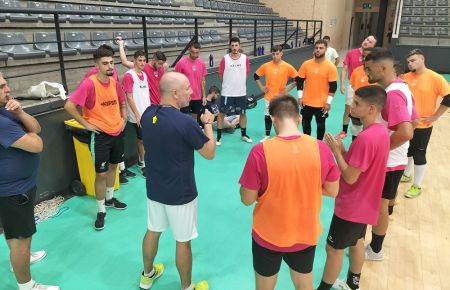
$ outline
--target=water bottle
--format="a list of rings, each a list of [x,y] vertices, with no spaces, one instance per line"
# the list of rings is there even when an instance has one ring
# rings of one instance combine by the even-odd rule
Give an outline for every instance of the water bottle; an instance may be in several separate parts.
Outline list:
[[[264,46],[261,46],[261,55],[264,55]]]
[[[293,41],[291,41],[291,48],[294,48]]]
[[[214,63],[213,55],[211,54],[210,53],[209,60],[209,66],[212,67],[213,67]]]

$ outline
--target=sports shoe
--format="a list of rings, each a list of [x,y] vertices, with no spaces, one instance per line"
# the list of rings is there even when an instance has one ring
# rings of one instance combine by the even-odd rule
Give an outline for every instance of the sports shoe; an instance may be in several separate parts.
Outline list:
[[[421,193],[422,191],[421,187],[417,186],[418,185],[413,184],[410,188],[405,194],[405,197],[410,198],[414,198],[418,197]]]
[[[60,290],[60,287],[59,286],[55,286],[45,285],[35,282],[35,283],[31,289],[32,290]]]
[[[192,289],[195,290],[207,290],[209,289],[209,285],[208,285],[207,281],[203,281],[205,280],[202,281],[197,283],[192,283]]]
[[[333,285],[332,288],[338,290],[352,290],[348,285],[346,282],[347,281],[344,281],[337,279]],[[361,289],[359,288],[355,289],[357,290]]]
[[[125,176],[128,178],[132,178],[136,177],[136,174],[132,172],[127,169],[125,169],[124,172],[125,172]]]
[[[404,182],[409,182],[413,179],[412,178],[411,176],[402,175],[401,180],[399,181]]]
[[[33,264],[38,262],[45,258],[46,254],[47,254],[46,251],[38,251],[34,252],[31,252],[30,255],[30,264]],[[10,265],[10,271],[13,272],[15,272],[14,271],[11,264]]]
[[[367,245],[365,248],[365,260],[380,261],[384,259],[384,255],[382,250],[379,251],[381,252],[376,253],[373,251],[370,245]]]
[[[145,168],[145,165],[143,161],[138,161],[137,166],[140,168]]]
[[[269,136],[265,136],[264,138],[260,140],[261,143],[269,139],[271,137]]]
[[[96,230],[100,230],[104,229],[105,220],[106,216],[106,212],[98,212],[94,227],[95,227]]]
[[[145,178],[146,176],[145,171],[145,167],[143,167],[141,168],[142,172],[142,174]]]
[[[216,146],[221,146],[221,139],[217,139],[216,142]]]
[[[245,135],[244,135],[241,137],[242,141],[243,141],[247,143],[251,143],[253,142],[251,138],[249,136]]]
[[[125,203],[121,202],[115,198],[110,199],[112,200],[105,200],[105,207],[110,208],[112,208],[111,207],[119,210],[123,210],[127,208],[127,205]]]
[[[123,171],[119,173],[119,180],[120,184],[125,185],[123,184],[128,184],[128,178],[127,180],[125,171]]]
[[[153,282],[163,274],[164,270],[164,265],[160,263],[161,264],[155,264],[153,267],[155,271],[155,275],[154,273],[153,277],[149,277],[145,276],[143,272],[142,272],[140,280],[140,285],[138,286],[142,289],[150,289],[152,286]]]

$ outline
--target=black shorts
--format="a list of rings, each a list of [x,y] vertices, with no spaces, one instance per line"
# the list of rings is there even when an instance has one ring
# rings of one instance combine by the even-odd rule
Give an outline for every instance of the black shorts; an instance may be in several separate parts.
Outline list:
[[[410,141],[408,151],[408,157],[414,157],[414,163],[417,165],[422,165],[426,164],[426,157],[425,157],[429,141],[431,137],[433,127],[428,128],[415,128],[413,137]]]
[[[137,123],[131,123],[135,129],[137,138],[138,140],[142,140],[142,128],[137,125]]]
[[[291,269],[297,272],[305,274],[312,272],[316,246],[311,246],[303,250],[296,252],[278,252],[262,247],[252,239],[253,264],[255,272],[264,277],[269,277],[278,273],[280,268],[282,259],[286,262]]]
[[[404,171],[405,170],[395,170],[397,171],[392,171],[386,172],[385,182],[384,185],[382,193],[382,198],[385,199],[392,200],[396,198],[396,195],[399,184]]]
[[[220,101],[219,109],[220,113],[230,115],[242,115],[246,113],[247,98],[246,96],[238,97],[231,97],[221,96]]]
[[[184,107],[180,109],[181,112],[187,114],[200,114],[202,107],[202,100],[191,100],[189,104],[189,106]]]
[[[124,161],[124,132],[122,132],[117,136],[112,136],[103,132],[99,134],[92,132],[90,138],[89,149],[90,149],[96,172],[99,173],[107,172],[110,164],[117,164]]]
[[[358,223],[345,220],[333,215],[329,231],[327,238],[327,244],[336,249],[344,249],[348,247],[355,246],[358,240],[365,237],[367,226],[366,224]]]
[[[0,197],[0,220],[3,227],[6,240],[15,239],[25,239],[31,237],[36,231],[34,212],[34,204],[36,196],[36,186],[22,194],[5,197]]]

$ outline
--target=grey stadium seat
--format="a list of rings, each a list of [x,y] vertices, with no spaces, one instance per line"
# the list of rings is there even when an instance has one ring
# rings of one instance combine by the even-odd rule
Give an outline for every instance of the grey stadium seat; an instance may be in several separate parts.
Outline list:
[[[441,17],[436,17],[436,21],[438,24],[442,24],[447,25],[449,24],[449,20],[448,18],[444,16],[439,16]]]
[[[422,27],[411,27],[410,30],[411,35],[415,35],[419,36],[423,34],[422,31]]]
[[[400,28],[400,34],[403,35],[409,35],[409,27],[407,26],[403,26],[401,27]]]
[[[212,39],[210,35],[208,30],[200,30],[199,35],[199,42],[202,44],[210,44],[212,41]]]
[[[161,47],[167,42],[165,42],[163,34],[159,31],[151,31],[150,34],[150,40],[152,47],[158,48],[156,47]]]
[[[178,42],[177,33],[174,31],[165,31],[164,33],[164,37],[165,43],[162,45],[165,47],[174,47],[176,46]]]
[[[417,7],[413,9],[414,16],[415,15],[424,15],[424,9],[422,8],[417,8]]]
[[[405,15],[412,15],[412,8],[406,7],[405,6],[402,10],[402,14]]]
[[[413,17],[412,20],[413,18],[412,23],[415,24],[423,24],[423,20],[422,17]]]
[[[133,3],[138,4],[147,4],[147,0],[133,0]]]
[[[46,10],[50,10],[49,3],[45,2],[29,1],[28,2],[28,8],[33,9],[39,9]],[[40,14],[37,18],[43,22],[53,23],[54,21],[54,15],[52,14]]]
[[[223,41],[220,34],[219,34],[217,30],[210,30],[210,36],[213,43],[219,43]]]
[[[111,7],[106,6],[102,6],[100,9],[100,11],[109,12],[114,12],[113,8]],[[105,19],[106,22],[106,18],[109,22],[111,22],[116,18],[115,16],[111,16],[101,15],[100,17]]]
[[[423,28],[423,35],[430,36],[434,36],[435,34],[435,29],[432,27],[427,27]]]
[[[8,59],[8,55],[9,54],[5,53],[0,52],[0,61],[3,61]]]
[[[449,14],[449,9],[447,8],[438,8],[437,14],[440,15],[444,16],[444,15],[448,16]]]
[[[162,19],[161,17],[153,16],[155,17],[151,16],[153,17],[148,17],[147,19],[147,23],[152,24],[160,24]],[[157,14],[162,14],[162,11],[160,10],[152,10],[152,13]]]
[[[404,0],[403,3],[404,6],[413,6],[413,0]]]
[[[106,32],[102,31],[98,31],[94,32],[91,32],[91,42],[94,47],[98,47],[104,44],[111,46],[115,51],[118,51],[119,49],[118,45],[116,44],[112,41],[112,37]]]
[[[448,29],[447,27],[439,27],[438,30],[437,35],[442,36],[448,37],[449,36]]]
[[[426,6],[436,6],[436,0],[426,0]]]
[[[8,19],[12,22],[38,22],[38,15],[31,15],[23,13],[0,13],[0,15],[3,15],[3,19],[7,18]],[[19,2],[15,0],[0,0],[0,10],[1,12],[1,8],[23,8]]]
[[[196,7],[203,7],[203,0],[194,0],[194,3]]]
[[[83,32],[65,32],[65,46],[69,48],[73,48],[77,50],[79,52],[83,54],[87,53],[91,53],[95,51],[97,47],[93,47],[86,38],[86,37]]]
[[[425,11],[425,15],[436,15],[436,8],[426,8]]]
[[[36,49],[44,51],[51,56],[58,56],[59,54],[58,50],[56,33],[54,32],[35,32],[33,34],[34,46]],[[75,49],[62,47],[62,51],[63,55],[75,55],[77,54],[77,50]]]
[[[185,14],[184,12],[180,11],[175,11],[174,14],[174,16],[177,16],[177,18],[174,18],[174,24],[185,24],[186,22],[186,18],[184,18]]]
[[[178,31],[178,43],[185,45],[190,42],[191,39],[190,34],[188,31]]]
[[[161,0],[160,3],[160,5],[165,6],[171,6],[171,0]]]
[[[423,22],[427,25],[432,25],[436,23],[436,21],[434,17],[424,17]]]
[[[113,32],[113,34],[114,40],[117,36],[121,36],[124,41],[124,45],[127,49],[134,50],[138,50],[143,48],[143,45],[138,44],[134,42],[130,33],[131,32],[118,31],[120,32]]]
[[[441,6],[448,6],[448,0],[438,0],[438,5]]]
[[[414,0],[415,7],[416,6],[424,6],[425,5],[425,1],[423,0]]]
[[[0,51],[6,53],[15,59],[21,59],[38,58],[45,57],[45,52],[34,49],[32,45],[27,43],[27,41],[23,33],[19,32],[0,32]]]
[[[90,20],[90,16],[82,15],[67,14],[67,15],[62,14],[61,16],[60,14],[60,22],[63,22],[68,21],[71,23],[89,23],[91,19]],[[57,10],[70,11],[79,11],[79,6],[71,4],[56,3],[55,7]]]
[[[110,23],[111,21],[111,19],[109,18],[105,18],[99,15],[95,15],[96,10],[97,11],[100,11],[100,7],[91,5],[80,5],[80,11],[88,11],[94,13],[93,15],[85,15],[85,18],[89,18],[90,20],[91,21],[95,23]]]
[[[165,10],[161,13],[166,17],[162,17],[161,19],[161,23],[164,24],[172,24],[174,22],[174,18],[172,17],[174,14],[174,12],[170,10]]]

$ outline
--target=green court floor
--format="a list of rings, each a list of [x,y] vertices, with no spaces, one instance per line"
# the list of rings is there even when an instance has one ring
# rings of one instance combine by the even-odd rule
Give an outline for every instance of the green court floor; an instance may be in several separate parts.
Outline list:
[[[39,282],[60,285],[63,290],[118,290],[137,289],[139,277],[142,270],[141,244],[146,228],[146,203],[145,180],[139,173],[129,184],[122,186],[115,195],[129,205],[126,211],[108,210],[105,230],[99,232],[95,231],[93,225],[96,213],[96,203],[93,197],[74,197],[64,203],[69,209],[56,218],[50,219],[38,225],[38,233],[33,237],[32,250],[44,250],[48,252],[47,257],[41,262],[32,266],[33,278]],[[196,177],[199,194],[199,237],[192,242],[194,262],[193,267],[193,281],[207,279],[211,290],[247,290],[254,289],[254,278],[251,251],[251,233],[252,207],[245,207],[240,201],[238,181],[251,145],[240,141],[240,131],[233,134],[224,134],[222,138],[222,146],[217,148],[216,157],[211,161],[204,160],[196,153]],[[162,236],[156,261],[165,263],[165,273],[154,285],[152,289],[171,290],[180,289],[179,280],[174,261],[175,243],[170,232],[166,232]],[[326,255],[324,250],[325,240],[333,210],[334,200],[324,196],[321,216],[323,231],[316,252],[314,268],[314,284],[316,288],[321,278]],[[9,268],[7,245],[4,238],[0,238],[0,290],[16,289],[15,279]],[[259,102],[256,108],[248,111],[248,133],[255,145],[264,135],[263,103]],[[333,103],[331,112],[327,122],[327,131],[336,134],[341,130],[344,99],[338,92]],[[277,290],[293,289],[287,268],[284,264],[280,272]],[[341,276],[345,275],[348,263],[346,259]],[[139,172],[137,167],[133,167],[132,171]]]

